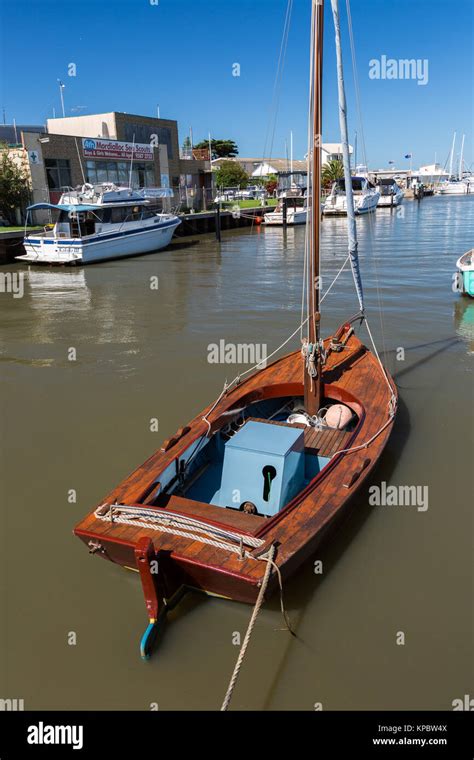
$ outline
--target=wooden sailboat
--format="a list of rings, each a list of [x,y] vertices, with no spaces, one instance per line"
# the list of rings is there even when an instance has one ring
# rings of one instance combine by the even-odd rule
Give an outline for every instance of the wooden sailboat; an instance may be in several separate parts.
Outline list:
[[[316,547],[375,468],[393,427],[397,400],[396,387],[377,357],[357,337],[354,330],[366,321],[360,286],[354,218],[349,237],[349,253],[362,310],[324,340],[320,336],[320,293],[318,288],[320,237],[321,103],[323,16],[323,2],[312,0],[312,73],[311,144],[312,205],[306,246],[307,316],[302,348],[256,371],[253,375],[224,389],[220,397],[161,446],[150,458],[108,494],[104,501],[76,526],[75,532],[93,554],[140,572],[149,621],[141,646],[143,656],[149,656],[155,638],[166,615],[186,587],[248,603],[255,603],[263,584],[266,597],[316,551]],[[350,173],[345,105],[342,99],[340,111],[346,169]],[[338,61],[341,77],[339,94],[343,96],[342,63],[338,47]],[[337,0],[332,0],[338,42]]]

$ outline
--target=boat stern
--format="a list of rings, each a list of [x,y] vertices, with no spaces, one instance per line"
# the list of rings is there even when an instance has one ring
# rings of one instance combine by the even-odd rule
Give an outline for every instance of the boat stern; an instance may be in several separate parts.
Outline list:
[[[47,265],[75,265],[81,263],[82,259],[82,245],[78,242],[73,244],[67,243],[63,243],[58,239],[53,237],[39,236],[25,236],[23,243],[26,253],[22,255],[15,257],[17,261],[25,261],[32,264]]]

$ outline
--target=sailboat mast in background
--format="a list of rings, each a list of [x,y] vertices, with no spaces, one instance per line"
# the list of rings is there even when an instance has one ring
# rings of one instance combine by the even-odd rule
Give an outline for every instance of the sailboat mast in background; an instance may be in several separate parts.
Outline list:
[[[452,179],[453,165],[454,155],[456,136],[456,132],[454,132],[450,156],[449,171],[449,180]]]
[[[463,179],[463,160],[464,148],[465,136],[463,133],[462,139],[460,155],[459,162],[458,177],[459,181]]]

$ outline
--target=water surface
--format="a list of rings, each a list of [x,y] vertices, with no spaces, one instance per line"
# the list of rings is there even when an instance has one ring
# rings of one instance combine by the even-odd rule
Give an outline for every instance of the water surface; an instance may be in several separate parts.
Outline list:
[[[23,698],[28,709],[149,709],[154,702],[162,709],[214,709],[219,707],[238,653],[232,634],[245,632],[251,611],[246,605],[190,594],[178,609],[154,658],[146,664],[139,659],[138,643],[147,621],[138,576],[92,556],[72,534],[73,525],[159,444],[220,393],[224,381],[235,376],[238,367],[208,364],[207,351],[211,342],[266,343],[270,352],[299,325],[304,229],[261,229],[225,233],[220,247],[212,237],[196,237],[161,253],[73,270],[8,267],[8,271],[25,273],[23,299],[0,294],[1,326],[2,411],[1,604],[0,698]],[[315,575],[311,561],[285,585],[285,602],[299,637],[291,638],[283,629],[276,598],[262,610],[231,706],[244,709],[332,709],[450,709],[452,700],[472,692],[472,515],[474,302],[453,293],[450,282],[457,257],[473,246],[474,197],[434,198],[357,220],[368,316],[383,356],[398,385],[402,401],[396,427],[376,475],[377,481],[429,487],[429,507],[370,507],[366,490],[355,501],[351,518],[314,559],[323,559],[324,574]],[[323,287],[327,287],[346,257],[345,220],[328,218],[323,224]],[[323,332],[329,332],[358,309],[349,272],[342,275],[324,303]],[[159,433],[149,432],[150,418],[159,418]],[[150,277],[159,276],[159,291],[150,289]],[[396,645],[397,632],[405,633],[405,646]],[[78,494],[75,504],[67,499],[71,488]],[[67,642],[70,632],[77,636],[74,647]],[[77,361],[67,359],[73,347]]]

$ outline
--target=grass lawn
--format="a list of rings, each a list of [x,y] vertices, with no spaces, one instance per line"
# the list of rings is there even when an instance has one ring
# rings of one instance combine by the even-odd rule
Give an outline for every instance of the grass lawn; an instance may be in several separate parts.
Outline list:
[[[241,208],[258,208],[262,206],[261,200],[249,199],[251,200],[240,200],[230,201],[222,204],[223,208],[231,208],[235,205],[237,205]],[[272,198],[266,200],[266,206],[273,207],[277,205],[277,199]]]
[[[0,227],[0,234],[3,232],[23,231],[26,228],[23,226],[6,226],[4,227]],[[39,229],[43,227],[37,225],[35,226],[28,226],[26,229],[28,230]]]

